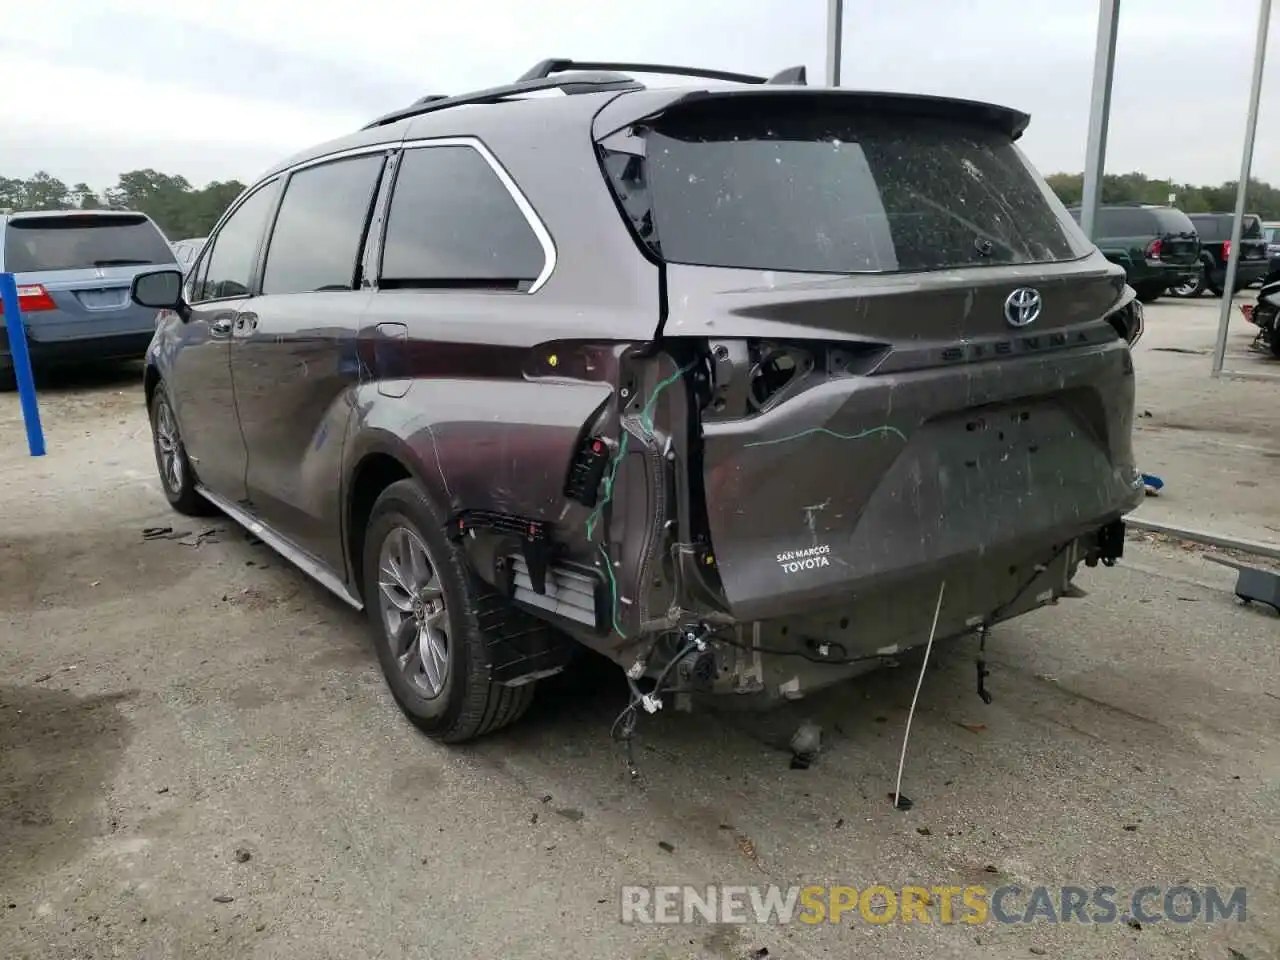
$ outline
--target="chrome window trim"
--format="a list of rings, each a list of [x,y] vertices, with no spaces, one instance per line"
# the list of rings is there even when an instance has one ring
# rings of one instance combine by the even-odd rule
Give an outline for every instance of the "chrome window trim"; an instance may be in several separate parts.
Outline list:
[[[533,294],[543,287],[554,271],[557,261],[557,251],[550,233],[531,203],[499,160],[479,138],[471,136],[452,136],[447,137],[406,140],[400,145],[404,150],[454,146],[463,146],[472,148],[486,161],[518,207],[542,248],[544,255],[544,267],[525,293]],[[388,213],[394,200],[394,187],[389,200]]]

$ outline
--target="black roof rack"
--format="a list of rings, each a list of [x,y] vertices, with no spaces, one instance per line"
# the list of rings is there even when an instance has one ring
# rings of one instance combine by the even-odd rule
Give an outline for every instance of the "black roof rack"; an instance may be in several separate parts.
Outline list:
[[[802,66],[788,68],[771,77],[760,76],[702,68],[670,65],[625,62],[577,61],[561,58],[542,60],[520,77],[521,82],[547,78],[555,73],[570,71],[618,71],[683,76],[753,84],[775,84],[806,85],[806,69]]]
[[[368,129],[393,123],[427,113],[463,105],[495,103],[524,94],[548,90],[559,90],[568,95],[613,90],[644,90],[644,85],[622,71],[685,76],[752,84],[806,85],[806,71],[804,66],[788,68],[770,78],[713,70],[656,64],[589,62],[577,62],[566,59],[548,59],[538,63],[513,83],[453,96],[436,94],[423,96],[410,105],[379,117],[361,129]],[[568,77],[554,77],[559,73],[569,73]]]
[[[408,106],[381,116],[361,129],[366,129],[389,124],[427,113],[463,105],[496,103],[521,94],[558,89],[568,94],[617,90],[644,90],[643,85],[631,78],[619,73],[597,72],[578,74],[561,78],[550,77],[504,85],[455,96],[429,95]]]

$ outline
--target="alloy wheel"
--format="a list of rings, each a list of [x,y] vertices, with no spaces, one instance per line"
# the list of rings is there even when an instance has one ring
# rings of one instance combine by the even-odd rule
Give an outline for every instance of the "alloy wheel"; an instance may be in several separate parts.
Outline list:
[[[155,429],[155,440],[159,456],[161,480],[173,495],[181,492],[183,481],[183,466],[180,443],[175,419],[171,408],[167,400],[161,399],[158,405]]]
[[[426,546],[416,532],[404,526],[396,526],[387,535],[380,549],[378,577],[380,611],[386,640],[405,680],[422,696],[429,699],[438,696],[445,685],[449,664],[448,613],[440,580],[431,562]]]

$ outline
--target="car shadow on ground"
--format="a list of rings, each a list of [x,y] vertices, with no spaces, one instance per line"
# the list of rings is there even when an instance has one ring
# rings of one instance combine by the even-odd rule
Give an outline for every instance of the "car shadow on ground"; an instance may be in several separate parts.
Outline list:
[[[143,380],[143,365],[141,361],[104,361],[100,363],[59,366],[35,371],[34,378],[38,394],[49,395],[76,394],[97,389],[126,389],[140,386]]]

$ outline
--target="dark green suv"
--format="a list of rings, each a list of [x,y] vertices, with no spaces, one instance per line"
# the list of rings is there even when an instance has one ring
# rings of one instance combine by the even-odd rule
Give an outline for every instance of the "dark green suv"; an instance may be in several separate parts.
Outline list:
[[[1199,242],[1195,226],[1185,213],[1172,207],[1136,204],[1103,205],[1099,208],[1095,230],[1095,243],[1104,256],[1125,269],[1127,281],[1144,303],[1153,302],[1168,288],[1182,284],[1199,275]],[[1081,208],[1073,207],[1070,214],[1079,222]]]

